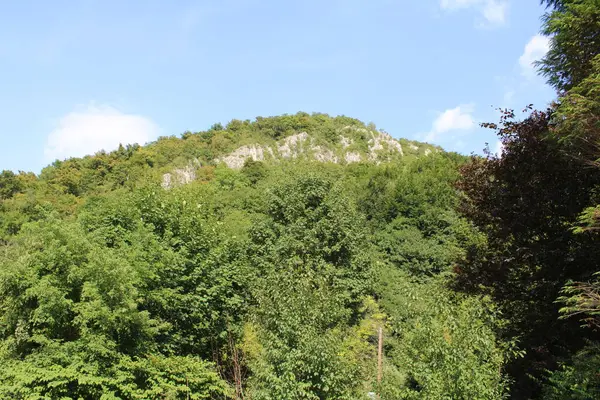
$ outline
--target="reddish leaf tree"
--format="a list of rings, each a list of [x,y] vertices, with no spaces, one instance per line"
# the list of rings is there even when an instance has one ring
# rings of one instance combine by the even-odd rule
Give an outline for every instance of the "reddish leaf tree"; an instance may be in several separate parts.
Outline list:
[[[553,108],[543,112],[534,110],[523,121],[516,121],[514,111],[502,110],[501,124],[483,124],[496,130],[504,146],[503,154],[499,157],[488,152],[485,158],[475,157],[461,169],[462,177],[457,186],[465,194],[460,209],[487,237],[486,248],[472,249],[466,262],[457,267],[456,285],[463,290],[491,294],[499,303],[512,323],[503,334],[510,338],[519,337],[523,348],[527,350],[527,355],[509,366],[509,372],[515,379],[513,398],[529,398],[538,394],[539,386],[536,377],[542,376],[545,370],[553,368],[560,357],[582,346],[585,333],[592,336],[593,332],[581,332],[578,321],[559,320],[559,305],[555,302],[567,280],[587,280],[597,269],[597,263],[600,258],[600,247],[595,236],[574,234],[571,228],[582,209],[598,201],[596,188],[600,183],[600,175],[584,161],[573,157],[567,142],[558,140],[550,132],[552,128]]]

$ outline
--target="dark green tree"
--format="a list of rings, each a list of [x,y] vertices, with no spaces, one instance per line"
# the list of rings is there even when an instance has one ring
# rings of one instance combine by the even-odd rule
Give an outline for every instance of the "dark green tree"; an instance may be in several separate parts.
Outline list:
[[[16,174],[9,170],[3,170],[0,174],[0,200],[11,198],[15,194],[22,190],[23,187]]]
[[[486,247],[471,251],[467,260],[458,266],[458,285],[463,289],[488,293],[497,300],[512,323],[504,333],[505,337],[519,337],[522,348],[527,350],[526,358],[513,362],[509,369],[515,381],[514,394],[519,399],[537,394],[540,386],[528,376],[543,376],[545,369],[553,369],[560,358],[583,347],[586,334],[579,329],[579,322],[572,320],[559,320],[559,305],[555,302],[567,280],[587,280],[597,269],[597,261],[600,256],[597,238],[586,235],[576,235],[571,229],[581,211],[598,200],[594,188],[600,184],[600,175],[583,160],[572,157],[569,146],[550,135],[553,112],[534,112],[523,121],[515,121],[513,112],[505,111],[500,126],[491,125],[497,129],[505,148],[502,157],[489,156],[486,160],[476,157],[462,169],[463,178],[458,185],[465,195],[460,209],[487,237]]]

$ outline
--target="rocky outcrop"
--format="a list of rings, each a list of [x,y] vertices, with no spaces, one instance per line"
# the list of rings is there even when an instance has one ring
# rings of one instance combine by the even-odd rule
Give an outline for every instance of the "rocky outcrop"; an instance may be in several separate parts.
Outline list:
[[[340,135],[340,144],[341,144],[343,149],[345,149],[349,147],[349,146],[353,144],[353,140],[344,136]]]
[[[249,158],[255,161],[263,161],[265,158],[265,150],[269,151],[271,148],[264,148],[258,145],[252,145],[250,146],[243,146],[237,149],[233,152],[219,160],[225,163],[229,168],[234,169],[241,169],[248,158]],[[272,155],[272,149],[271,152]]]
[[[359,152],[347,152],[345,155],[345,159],[346,163],[353,163],[360,162],[362,158]]]
[[[403,148],[399,141],[386,133],[354,126],[345,126],[340,133],[347,132],[339,135],[339,141],[335,144],[326,143],[310,136],[307,132],[301,132],[282,139],[273,146],[256,144],[244,145],[222,157],[214,159],[214,163],[223,163],[231,169],[241,169],[248,158],[254,161],[271,161],[276,162],[287,159],[305,158],[320,162],[341,163],[347,164],[368,161],[376,163],[391,161],[394,156],[404,156]],[[200,164],[198,160],[193,160],[186,167],[176,169],[163,175],[162,188],[169,189],[175,186],[190,183],[196,179],[196,172]],[[419,151],[420,147],[412,143],[408,143],[410,151]],[[429,149],[425,149],[423,154],[427,156],[433,152]],[[350,132],[358,132],[358,135]]]
[[[378,160],[378,152],[383,150],[387,148],[390,151],[399,153],[402,157],[404,155],[401,144],[396,140],[386,133],[376,132],[372,132],[372,137],[369,141],[369,159],[373,161]]]
[[[196,169],[200,166],[200,162],[196,159],[189,163],[186,167],[182,168],[175,169],[170,173],[164,173],[161,185],[164,189],[169,189],[176,185],[184,185],[196,180]]]
[[[281,144],[279,144],[277,148],[279,155],[283,158],[287,159],[292,158],[296,158],[302,151],[303,144],[309,139],[309,135],[305,132],[303,132],[290,136],[282,140]]]
[[[334,149],[321,145],[314,144],[314,140],[306,131],[286,137],[278,142],[275,153],[270,146],[252,145],[242,146],[226,156],[215,160],[217,162],[223,162],[231,169],[241,169],[246,159],[251,159],[255,161],[264,161],[268,155],[275,159],[293,159],[303,156],[308,157],[320,162],[328,162],[337,163],[341,161]],[[376,132],[356,127],[348,126],[343,130],[351,130],[363,133],[371,133],[371,137],[368,142],[368,152],[366,159],[376,162],[380,161],[380,152],[396,153],[402,156],[404,155],[401,144],[387,133]],[[343,159],[346,163],[355,163],[364,160],[363,155],[357,151],[349,151],[344,154]],[[340,144],[342,149],[346,149],[354,144],[354,140],[340,134]]]
[[[320,162],[327,162],[338,163],[338,157],[329,149],[325,148],[321,146],[315,146],[311,147],[311,151],[312,149],[314,159]]]

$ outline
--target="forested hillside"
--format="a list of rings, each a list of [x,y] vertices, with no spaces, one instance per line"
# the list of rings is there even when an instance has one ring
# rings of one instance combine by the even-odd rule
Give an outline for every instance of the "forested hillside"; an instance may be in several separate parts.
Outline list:
[[[502,153],[468,157],[422,143],[395,138],[371,125],[346,117],[303,113],[216,124],[208,130],[161,138],[146,145],[121,146],[117,151],[54,162],[39,174],[5,171],[0,174],[0,399],[372,399],[600,399],[600,244],[598,234],[600,215],[600,0],[550,0],[542,31],[551,38],[551,49],[538,67],[557,90],[557,100],[544,111],[527,108],[521,120],[513,110],[500,110],[500,122],[483,124],[496,131],[503,144]],[[378,380],[378,329],[383,329],[383,367]]]
[[[453,185],[466,158],[421,143],[394,140],[357,121],[342,117],[301,114],[256,120],[160,140],[147,146],[130,146],[111,153],[57,162],[38,175],[3,173],[2,232],[2,382],[0,392],[6,398],[29,398],[32,394],[49,398],[254,398],[363,398],[375,390],[390,398],[456,395],[501,397],[506,379],[498,372],[508,358],[509,344],[497,342],[493,328],[502,324],[494,305],[484,298],[461,295],[446,288],[454,262],[465,257],[467,248],[480,245],[482,238],[454,209],[459,199]],[[332,153],[355,152],[363,159],[353,162],[318,159],[308,151],[292,146],[288,155],[254,160],[251,153],[239,169],[228,167],[222,159],[248,143],[278,149],[300,135]],[[377,328],[385,328],[384,380],[377,387]],[[390,149],[374,141],[384,136]],[[174,178],[165,186],[165,175]]]

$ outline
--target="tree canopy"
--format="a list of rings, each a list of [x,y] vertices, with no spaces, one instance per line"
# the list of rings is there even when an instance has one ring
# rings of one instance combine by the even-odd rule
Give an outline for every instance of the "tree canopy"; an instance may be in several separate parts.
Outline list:
[[[526,109],[523,120],[512,110],[500,110],[500,122],[482,124],[496,131],[503,146],[502,154],[466,157],[423,143],[393,138],[375,126],[349,117],[304,113],[216,123],[207,130],[166,137],[144,146],[134,144],[80,158],[55,161],[39,174],[5,171],[0,174],[0,397],[14,399],[249,399],[317,400],[391,399],[594,399],[600,397],[600,235],[600,3],[596,0],[547,0],[542,30],[550,41],[550,51],[537,66],[557,91],[556,101],[545,110]],[[379,355],[379,331],[384,338]]]

